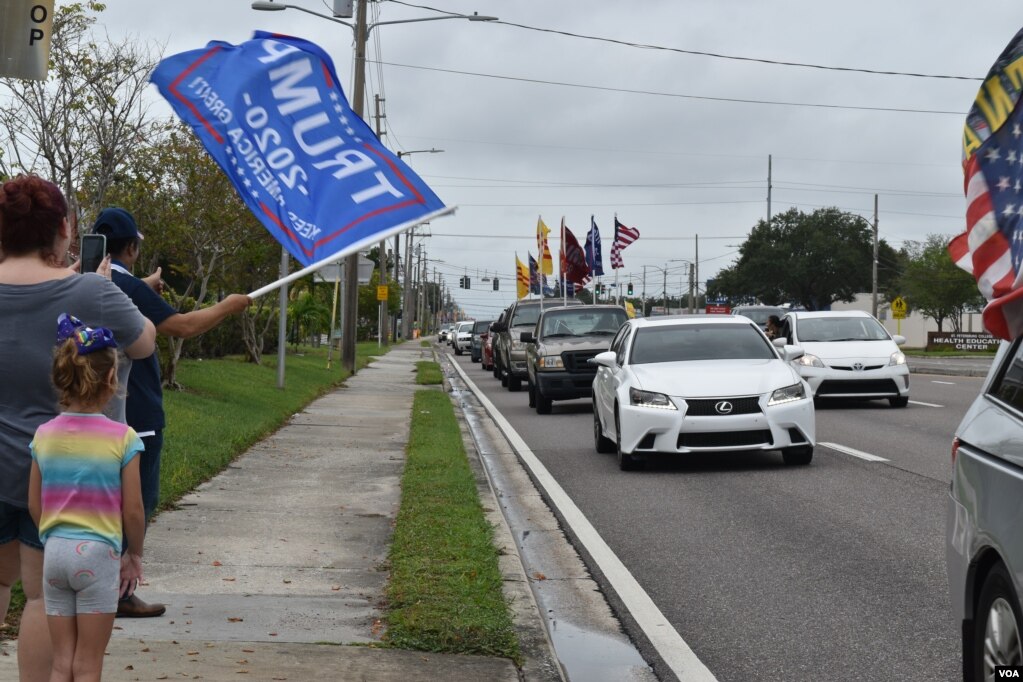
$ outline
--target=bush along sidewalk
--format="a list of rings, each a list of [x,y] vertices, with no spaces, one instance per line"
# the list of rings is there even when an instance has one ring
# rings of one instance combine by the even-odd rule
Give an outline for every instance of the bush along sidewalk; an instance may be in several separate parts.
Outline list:
[[[521,666],[522,658],[508,606],[504,598],[492,528],[485,518],[462,441],[461,432],[448,394],[424,389],[415,394],[405,469],[402,481],[402,496],[389,557],[391,577],[387,593],[388,605],[386,642],[393,647],[427,651],[507,657]]]

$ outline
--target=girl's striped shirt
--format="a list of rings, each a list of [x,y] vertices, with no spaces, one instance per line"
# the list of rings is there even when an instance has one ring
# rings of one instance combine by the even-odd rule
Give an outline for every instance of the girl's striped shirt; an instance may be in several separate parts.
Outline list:
[[[40,426],[30,446],[33,459],[37,462],[41,475],[41,513],[39,533],[43,543],[49,535],[70,539],[97,540],[107,542],[120,554],[122,543],[121,471],[144,447],[141,440],[130,426],[111,420],[101,413],[91,414],[65,412]]]

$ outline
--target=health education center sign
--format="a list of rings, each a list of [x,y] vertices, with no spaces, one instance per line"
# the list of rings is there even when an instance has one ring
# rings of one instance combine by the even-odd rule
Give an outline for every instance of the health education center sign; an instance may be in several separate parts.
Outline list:
[[[928,332],[926,350],[991,351],[997,350],[1000,340],[985,332]]]

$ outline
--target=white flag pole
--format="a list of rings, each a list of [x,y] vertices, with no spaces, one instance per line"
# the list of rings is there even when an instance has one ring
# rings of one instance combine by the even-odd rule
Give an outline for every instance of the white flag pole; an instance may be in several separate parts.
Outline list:
[[[321,260],[262,287],[248,294],[250,298],[254,299],[273,291],[287,284],[310,274],[328,265],[360,251],[388,237],[406,230],[417,225],[429,222],[436,218],[456,212],[457,206],[443,208],[364,238]]]

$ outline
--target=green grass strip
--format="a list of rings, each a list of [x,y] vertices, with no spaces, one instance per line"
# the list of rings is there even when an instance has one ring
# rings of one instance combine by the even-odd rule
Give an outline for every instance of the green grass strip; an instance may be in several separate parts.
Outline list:
[[[521,663],[521,655],[508,608],[504,599],[497,552],[493,544],[493,530],[483,515],[473,473],[469,466],[451,401],[444,392],[417,391],[413,406],[411,432],[402,484],[402,499],[390,552],[391,577],[387,594],[389,601],[387,641],[394,647],[427,651],[502,656]]]
[[[422,361],[416,363],[417,373],[416,382],[421,385],[443,384],[443,375],[439,364],[431,361]]]

